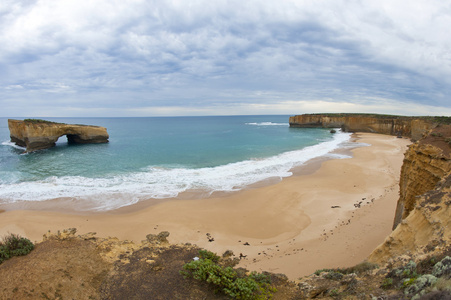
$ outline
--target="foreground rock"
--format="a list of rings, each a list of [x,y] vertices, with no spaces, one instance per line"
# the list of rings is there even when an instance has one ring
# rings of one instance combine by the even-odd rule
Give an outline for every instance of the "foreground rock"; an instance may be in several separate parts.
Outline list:
[[[42,120],[36,120],[32,119],[24,120],[15,120],[9,119],[8,122],[10,133],[11,142],[14,142],[17,146],[26,147],[26,152],[30,152],[43,149],[46,149],[54,146],[59,137],[66,135],[69,143],[77,143],[81,144],[88,143],[108,143],[109,136],[105,127],[85,125],[76,125],[50,122]]]

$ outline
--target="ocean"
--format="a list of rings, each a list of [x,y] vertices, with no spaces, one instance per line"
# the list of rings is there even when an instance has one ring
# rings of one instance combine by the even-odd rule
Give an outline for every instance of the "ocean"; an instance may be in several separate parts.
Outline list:
[[[72,124],[98,125],[106,127],[110,136],[109,144],[69,145],[65,136],[60,137],[55,148],[24,154],[23,150],[10,142],[7,118],[0,118],[0,206],[12,204],[20,208],[32,203],[34,208],[39,208],[40,202],[48,210],[53,199],[64,199],[76,211],[109,211],[150,199],[170,199],[192,191],[206,197],[215,192],[234,192],[268,180],[279,180],[292,175],[292,170],[312,159],[325,156],[339,158],[348,157],[331,152],[350,146],[350,134],[339,131],[333,135],[329,129],[313,128],[290,128],[288,122],[289,116],[270,116],[165,117],[131,118],[44,118],[50,121]]]

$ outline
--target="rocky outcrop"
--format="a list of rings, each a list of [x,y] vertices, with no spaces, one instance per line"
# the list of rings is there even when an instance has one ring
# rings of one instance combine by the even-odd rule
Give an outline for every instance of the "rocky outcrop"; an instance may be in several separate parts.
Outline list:
[[[290,127],[312,128],[316,127],[331,128],[340,128],[347,132],[367,132],[401,136],[412,138],[414,140],[419,140],[425,133],[438,124],[432,119],[411,117],[391,116],[376,115],[354,114],[305,114],[293,116],[289,118]]]
[[[369,258],[371,262],[382,263],[387,262],[390,258],[408,253],[417,256],[442,249],[451,243],[451,238],[451,146],[451,125],[441,125],[431,131],[422,139],[409,147],[401,170],[400,187],[400,192],[394,224],[394,230],[381,246],[376,249]]]
[[[10,137],[12,142],[19,146],[26,147],[26,152],[30,152],[42,149],[46,149],[54,146],[59,137],[66,135],[69,143],[108,143],[109,136],[105,127],[85,125],[76,125],[50,122],[41,120],[15,120],[9,119],[8,124],[10,132]]]

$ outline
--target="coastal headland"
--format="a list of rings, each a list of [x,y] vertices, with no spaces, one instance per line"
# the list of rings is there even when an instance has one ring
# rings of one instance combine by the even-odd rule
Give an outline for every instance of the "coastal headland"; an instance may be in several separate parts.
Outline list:
[[[446,117],[416,117],[370,114],[343,114],[306,114],[293,116],[289,118],[290,127],[307,128],[321,127],[326,128],[340,128],[347,132],[364,132],[385,134],[406,137],[410,138],[415,141],[419,140],[426,132],[435,127],[440,123],[449,119]]]
[[[239,266],[252,270],[286,274],[290,280],[297,280],[292,297],[275,295],[277,299],[300,299],[295,297],[328,299],[338,293],[352,295],[351,299],[365,299],[399,293],[401,287],[409,297],[413,296],[402,282],[406,279],[413,282],[425,272],[425,265],[451,254],[450,244],[451,168],[451,124],[420,119],[423,125],[416,127],[414,118],[403,125],[394,126],[395,122],[379,121],[382,127],[367,119],[360,122],[338,119],[327,121],[317,114],[315,117],[292,117],[298,124],[340,127],[348,131],[358,131],[352,138],[362,146],[352,149],[352,158],[326,160],[319,165],[307,164],[292,176],[274,184],[252,188],[225,196],[202,199],[172,199],[152,205],[137,205],[126,210],[97,214],[70,214],[63,212],[16,210],[2,212],[0,220],[0,236],[12,231],[36,241],[41,241],[43,233],[68,228],[77,228],[82,240],[93,239],[91,231],[102,237],[114,236],[123,241],[118,256],[122,258],[142,250],[138,244],[149,234],[170,231],[168,239],[171,244],[183,244],[187,242],[220,254],[230,249],[239,261]],[[366,260],[380,267],[363,273],[345,275],[329,269],[352,267]],[[415,264],[415,277],[398,278],[393,271],[397,268],[402,271],[409,265]],[[321,269],[326,269],[322,275],[309,275]],[[131,267],[133,263],[131,257],[129,262],[120,262]],[[113,249],[111,239],[106,242]]]
[[[66,135],[69,143],[81,144],[92,143],[107,143],[109,138],[106,128],[98,126],[84,125],[67,124],[51,122],[43,120],[36,119],[14,120],[9,118],[8,123],[11,141],[17,145],[26,148],[26,152],[30,152],[38,150],[45,149],[55,146],[56,141],[62,136]]]

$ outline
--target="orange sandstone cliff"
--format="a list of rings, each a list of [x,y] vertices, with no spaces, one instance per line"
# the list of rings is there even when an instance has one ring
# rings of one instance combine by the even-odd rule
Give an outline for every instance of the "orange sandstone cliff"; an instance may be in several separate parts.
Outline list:
[[[414,140],[419,140],[425,132],[436,126],[436,121],[432,119],[412,117],[362,114],[305,114],[293,116],[289,118],[290,127],[313,128],[313,127],[336,128],[340,128],[347,132],[367,132],[402,136],[411,138]]]
[[[401,171],[400,186],[400,193],[394,223],[394,231],[388,236],[383,244],[373,251],[369,258],[371,262],[384,263],[394,257],[408,253],[414,256],[419,256],[433,252],[442,250],[451,244],[451,125],[442,125],[435,128],[419,141],[411,145],[406,153]]]
[[[400,223],[402,219],[405,219],[414,208],[417,202],[417,197],[433,189],[437,183],[451,171],[451,163],[449,139],[451,135],[451,125],[444,125],[438,127],[433,130],[426,136],[416,143],[411,145],[405,155],[404,161],[402,166],[400,180],[400,199],[398,203],[394,224],[394,229]]]
[[[30,152],[42,149],[46,149],[54,146],[59,137],[66,135],[69,143],[107,143],[109,138],[106,128],[98,126],[80,125],[76,125],[50,122],[41,120],[15,120],[9,119],[8,124],[11,141],[15,143],[19,146],[26,147],[26,152]]]
[[[396,257],[407,255],[413,258],[442,251],[451,244],[451,128],[449,117],[410,117],[361,114],[307,114],[290,117],[290,127],[313,128],[311,127],[338,128],[348,132],[370,132],[408,137],[415,141],[406,152],[400,176],[400,194],[394,220],[393,231],[380,246],[375,249],[368,259],[371,262],[382,264],[389,262]]]

